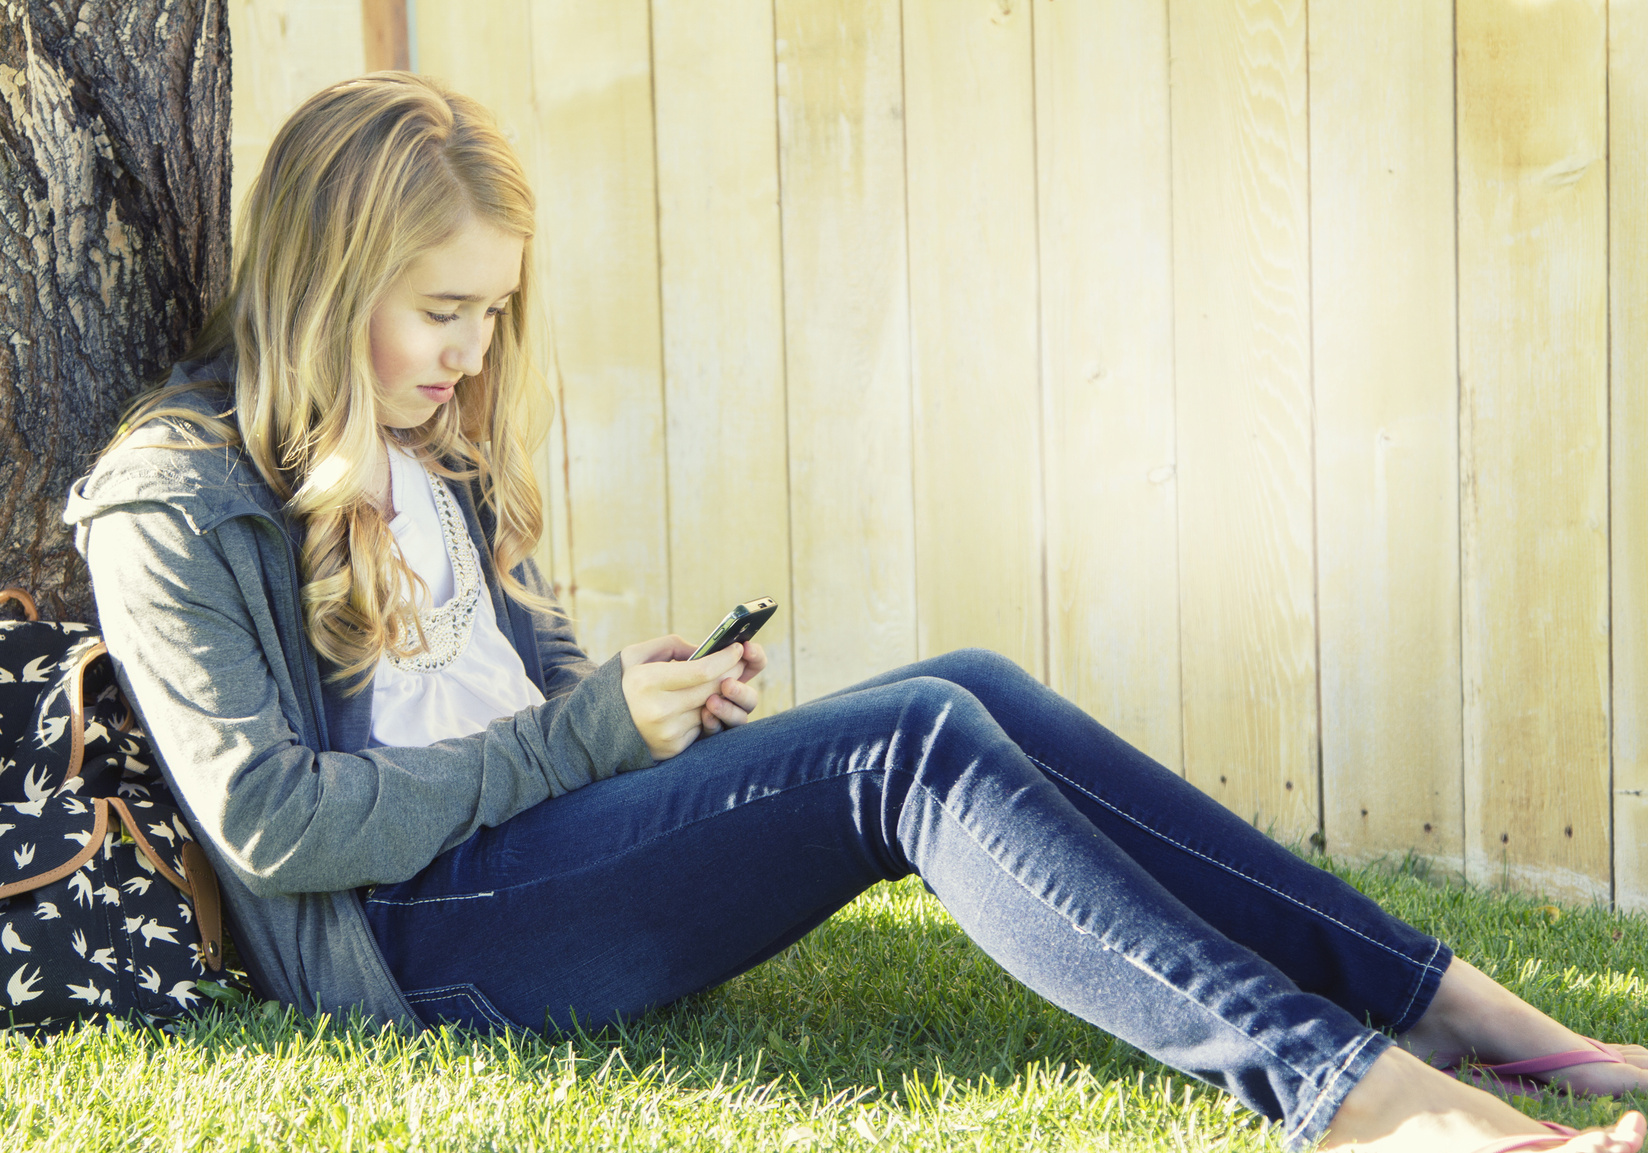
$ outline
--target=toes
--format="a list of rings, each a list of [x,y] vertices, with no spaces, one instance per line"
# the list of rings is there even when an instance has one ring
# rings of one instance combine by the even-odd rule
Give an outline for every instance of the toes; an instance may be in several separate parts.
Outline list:
[[[1648,1136],[1648,1122],[1639,1111],[1631,1111],[1621,1118],[1607,1134],[1610,1140],[1607,1148],[1610,1153],[1634,1153],[1641,1149],[1645,1136]]]

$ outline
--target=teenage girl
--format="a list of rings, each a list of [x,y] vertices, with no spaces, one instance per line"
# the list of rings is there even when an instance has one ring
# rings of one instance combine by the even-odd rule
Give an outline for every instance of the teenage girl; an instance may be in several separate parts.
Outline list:
[[[382,1020],[550,1030],[622,1019],[726,980],[784,949],[874,883],[918,873],[973,940],[1028,987],[1280,1123],[1288,1145],[1457,1153],[1518,1148],[1621,1153],[1641,1147],[1644,1118],[1632,1112],[1609,1131],[1565,1137],[1426,1063],[1535,1061],[1530,1072],[1585,1093],[1648,1089],[1648,1051],[1579,1038],[1337,879],[1287,852],[1000,657],[977,650],[934,657],[751,725],[765,653],[751,642],[696,660],[680,636],[640,641],[599,667],[585,657],[529,558],[543,526],[530,460],[527,350],[534,201],[518,161],[482,108],[420,76],[389,72],[331,86],[300,107],[276,138],[241,216],[232,289],[167,387],[143,399],[69,503],[110,649],[177,794],[219,873],[233,934],[259,993],[309,1012],[358,1007]]]

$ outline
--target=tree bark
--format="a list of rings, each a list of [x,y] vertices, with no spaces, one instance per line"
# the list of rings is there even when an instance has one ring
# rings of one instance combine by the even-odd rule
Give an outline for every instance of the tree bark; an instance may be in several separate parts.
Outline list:
[[[45,616],[96,622],[89,583],[61,514],[68,489],[113,434],[120,409],[178,358],[228,285],[230,196],[230,48],[224,0],[0,0],[0,587],[19,585],[35,593]]]

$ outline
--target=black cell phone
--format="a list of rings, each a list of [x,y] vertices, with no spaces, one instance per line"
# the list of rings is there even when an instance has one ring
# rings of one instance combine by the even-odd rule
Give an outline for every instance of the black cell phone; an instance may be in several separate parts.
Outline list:
[[[695,660],[720,650],[736,642],[747,642],[776,611],[777,603],[773,598],[763,597],[736,606],[727,614],[689,659]]]

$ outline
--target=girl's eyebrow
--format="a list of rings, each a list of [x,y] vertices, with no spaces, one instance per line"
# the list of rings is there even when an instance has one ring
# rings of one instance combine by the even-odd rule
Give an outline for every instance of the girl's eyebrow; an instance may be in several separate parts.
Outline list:
[[[428,299],[462,303],[479,302],[486,298],[473,294],[465,294],[449,292],[442,293],[419,293],[423,298]],[[512,295],[519,289],[518,285],[493,299],[502,299]]]

